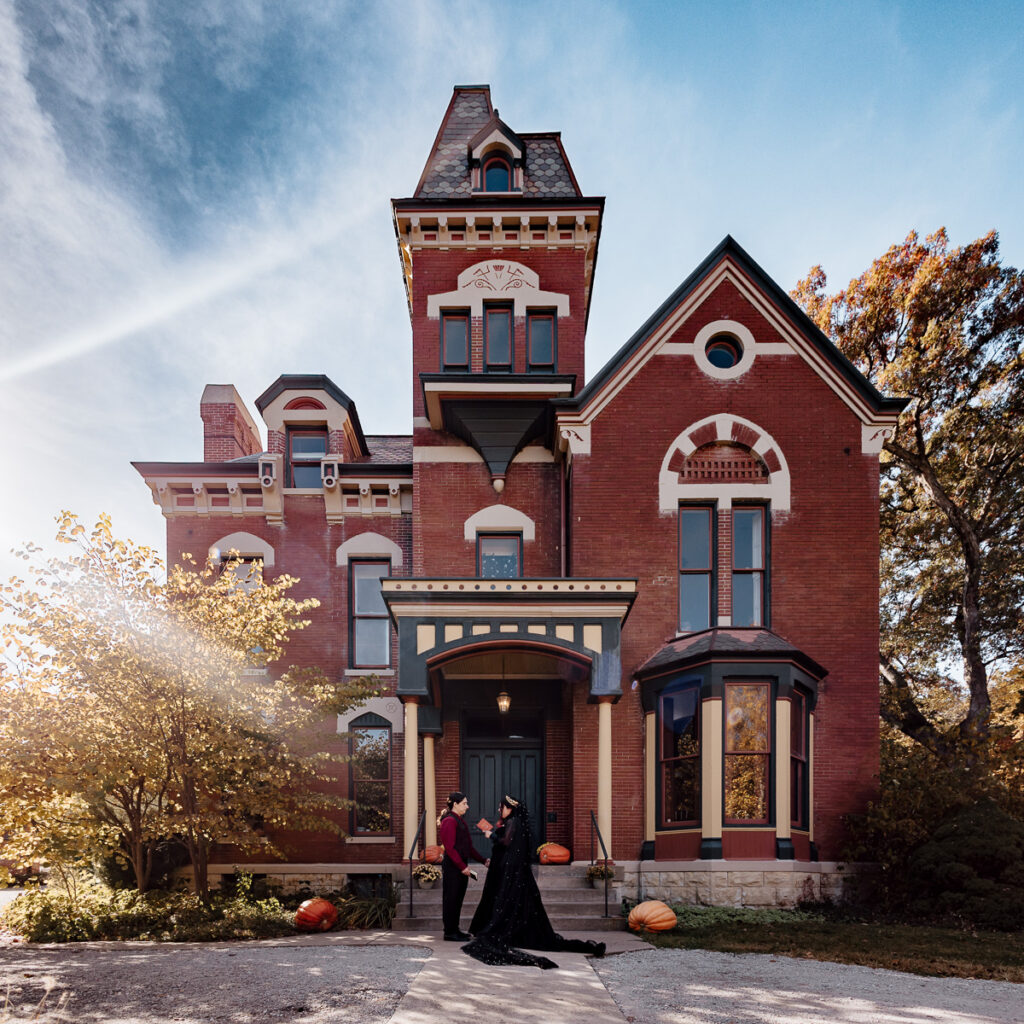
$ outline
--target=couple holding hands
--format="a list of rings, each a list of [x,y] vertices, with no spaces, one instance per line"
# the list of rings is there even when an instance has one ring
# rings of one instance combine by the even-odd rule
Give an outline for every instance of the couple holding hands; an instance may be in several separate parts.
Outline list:
[[[599,956],[605,952],[604,943],[566,939],[554,932],[543,905],[531,864],[534,839],[529,816],[524,804],[506,795],[499,804],[499,819],[492,830],[484,829],[492,844],[491,857],[483,858],[474,850],[465,816],[469,806],[468,798],[462,792],[452,792],[439,819],[440,839],[445,851],[442,865],[444,938],[449,941],[470,940],[462,949],[469,955],[489,965],[535,966],[544,969],[558,967],[551,959],[524,952],[521,947],[534,950],[576,952]],[[481,898],[470,927],[472,936],[460,930],[461,909],[469,878],[476,876],[468,864],[471,858],[489,867]]]

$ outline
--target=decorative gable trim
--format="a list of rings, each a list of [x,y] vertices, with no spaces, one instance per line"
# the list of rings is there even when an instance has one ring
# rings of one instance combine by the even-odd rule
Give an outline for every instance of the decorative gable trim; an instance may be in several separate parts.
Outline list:
[[[681,501],[716,500],[721,510],[730,507],[733,500],[768,500],[776,511],[788,511],[791,506],[791,482],[788,464],[781,448],[769,433],[751,421],[727,413],[708,417],[689,426],[670,444],[662,461],[659,477],[659,512],[675,514]],[[685,462],[697,449],[716,442],[727,442],[745,447],[759,457],[767,472],[767,480],[761,482],[750,480],[727,480],[686,482]]]
[[[471,265],[459,274],[457,289],[451,292],[429,295],[427,299],[427,315],[431,318],[438,318],[443,307],[469,307],[472,316],[482,317],[484,301],[498,299],[512,300],[515,316],[525,316],[528,307],[555,307],[559,316],[566,317],[570,314],[569,295],[540,290],[538,273],[521,263],[499,260],[489,260]]]

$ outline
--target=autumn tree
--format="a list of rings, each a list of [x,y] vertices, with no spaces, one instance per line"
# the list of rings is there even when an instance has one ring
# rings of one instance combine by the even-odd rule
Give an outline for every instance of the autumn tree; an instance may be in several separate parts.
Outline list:
[[[59,520],[58,540],[73,547],[71,556],[39,564],[31,582],[13,579],[2,589],[3,643],[8,666],[0,682],[0,835],[6,836],[4,856],[25,860],[52,853],[70,835],[83,853],[111,847],[130,864],[139,890],[149,887],[156,847],[171,838],[185,843],[198,892],[207,892],[207,863],[213,844],[230,843],[244,850],[277,852],[270,836],[276,828],[340,830],[332,813],[348,803],[329,794],[332,764],[343,756],[323,749],[316,727],[325,713],[342,711],[361,702],[373,692],[364,680],[336,686],[316,670],[264,671],[280,662],[290,636],[309,624],[305,617],[319,602],[288,597],[296,580],[285,575],[264,583],[257,567],[247,579],[237,563],[174,566],[164,579],[163,566],[154,550],[116,539],[105,516],[90,534],[66,512]],[[31,563],[39,549],[23,553]]]
[[[992,714],[990,685],[993,666],[1017,662],[1024,651],[1024,359],[1024,282],[1018,270],[1000,264],[998,238],[994,232],[959,248],[951,248],[944,229],[921,241],[915,232],[889,250],[843,291],[828,295],[825,272],[816,266],[792,294],[817,324],[880,391],[911,399],[894,435],[886,439],[881,457],[882,627],[880,662],[883,719],[944,758],[989,738]]]

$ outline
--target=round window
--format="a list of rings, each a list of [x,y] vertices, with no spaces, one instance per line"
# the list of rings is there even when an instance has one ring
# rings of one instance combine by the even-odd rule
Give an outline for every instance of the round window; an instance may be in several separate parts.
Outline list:
[[[705,344],[705,354],[709,363],[720,369],[728,369],[737,365],[743,357],[743,349],[740,343],[735,337],[725,334],[716,334]]]

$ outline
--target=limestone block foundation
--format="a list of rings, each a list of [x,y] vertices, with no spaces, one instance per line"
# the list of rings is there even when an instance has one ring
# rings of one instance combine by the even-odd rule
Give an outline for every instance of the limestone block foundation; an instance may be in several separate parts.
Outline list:
[[[686,905],[749,907],[794,907],[800,902],[841,901],[856,871],[856,866],[837,862],[759,861],[716,861],[643,861],[619,862],[624,870],[622,893],[628,898],[661,900]]]

